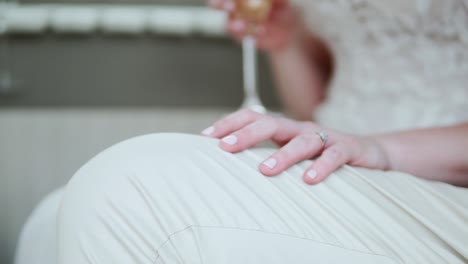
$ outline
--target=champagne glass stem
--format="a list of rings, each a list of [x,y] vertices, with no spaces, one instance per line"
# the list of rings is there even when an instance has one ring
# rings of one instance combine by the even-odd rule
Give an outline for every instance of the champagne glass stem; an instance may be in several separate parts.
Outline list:
[[[249,108],[253,110],[258,112],[265,113],[266,111],[265,107],[261,103],[257,88],[257,65],[256,46],[256,42],[253,36],[247,35],[243,40],[243,65],[244,85],[244,89],[245,97],[243,105],[243,108]]]

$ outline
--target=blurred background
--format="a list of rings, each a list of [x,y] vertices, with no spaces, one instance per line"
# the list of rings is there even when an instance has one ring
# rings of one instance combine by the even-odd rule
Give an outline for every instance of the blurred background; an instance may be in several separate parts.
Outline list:
[[[224,32],[224,15],[204,7],[204,0],[105,0],[98,1],[82,0],[53,1],[37,0],[4,1],[0,3],[0,263],[12,263],[18,236],[22,226],[36,204],[48,193],[65,184],[78,168],[100,151],[117,142],[140,134],[171,131],[197,133],[221,116],[238,108],[243,101],[242,82],[242,49],[230,40]],[[271,109],[278,109],[278,103],[265,59],[260,57],[260,92],[263,102]]]

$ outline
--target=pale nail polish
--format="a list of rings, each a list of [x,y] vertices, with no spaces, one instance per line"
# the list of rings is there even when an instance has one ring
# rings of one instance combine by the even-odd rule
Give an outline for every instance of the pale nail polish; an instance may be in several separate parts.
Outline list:
[[[232,135],[228,136],[222,139],[222,141],[230,145],[234,145],[238,142],[238,138],[236,136]]]
[[[264,165],[269,168],[272,169],[277,165],[277,160],[273,158],[271,158],[263,162],[263,166]]]
[[[310,170],[307,174],[307,175],[310,179],[315,180],[317,177],[317,171],[315,170]]]
[[[224,3],[223,8],[224,10],[229,11],[233,11],[235,8],[235,3],[231,1],[228,1]]]
[[[207,136],[211,135],[214,131],[214,127],[212,126],[208,128],[206,128],[206,129],[202,131],[202,134]]]

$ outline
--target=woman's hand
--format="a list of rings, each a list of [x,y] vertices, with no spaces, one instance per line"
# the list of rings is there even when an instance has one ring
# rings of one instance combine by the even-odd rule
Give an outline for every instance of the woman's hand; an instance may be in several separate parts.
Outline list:
[[[282,147],[259,166],[259,170],[266,176],[273,176],[279,174],[295,164],[301,161],[319,156],[310,168],[306,170],[303,177],[305,182],[309,184],[319,183],[336,170],[345,164],[376,169],[387,169],[389,162],[384,150],[373,138],[351,136],[331,130],[323,130],[317,124],[310,122],[300,122],[284,118],[261,114],[250,110],[241,110],[222,119],[202,132],[203,135],[221,139],[220,146],[223,150],[233,153],[240,152],[266,140],[271,140]],[[330,138],[324,142],[316,132],[325,131]]]
[[[272,52],[281,50],[287,47],[294,39],[295,33],[300,26],[299,18],[294,10],[291,6],[288,0],[274,0],[271,12],[268,18],[264,23],[257,25],[254,34],[257,41],[257,46],[265,51]],[[229,15],[229,19],[226,26],[229,33],[230,32],[236,40],[241,41],[247,33],[250,22],[236,18],[236,0],[210,0],[209,3],[212,7],[226,11]]]

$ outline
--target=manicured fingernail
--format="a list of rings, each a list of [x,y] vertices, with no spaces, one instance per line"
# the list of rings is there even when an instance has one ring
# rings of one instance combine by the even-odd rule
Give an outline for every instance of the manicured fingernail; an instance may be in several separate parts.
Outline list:
[[[271,158],[263,162],[263,166],[264,165],[269,168],[272,169],[277,165],[277,160],[273,158]]]
[[[240,31],[244,29],[244,21],[238,19],[238,20],[233,21],[232,24],[232,30],[236,31]]]
[[[315,180],[317,177],[317,171],[315,170],[310,170],[307,174],[307,175],[310,179]]]
[[[227,11],[234,11],[235,7],[235,3],[232,1],[226,1],[223,6],[223,9]]]
[[[222,141],[230,145],[235,145],[238,141],[238,140],[237,136],[231,135],[229,136],[228,136],[222,139]]]
[[[214,127],[212,126],[208,128],[207,128],[204,130],[202,132],[203,135],[207,136],[211,135],[214,131]]]

